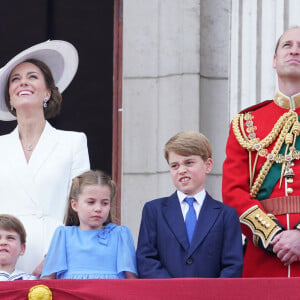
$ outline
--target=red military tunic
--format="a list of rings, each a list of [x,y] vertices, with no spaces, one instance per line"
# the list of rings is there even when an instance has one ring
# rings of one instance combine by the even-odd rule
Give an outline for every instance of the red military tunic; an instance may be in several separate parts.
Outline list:
[[[297,138],[300,128],[298,117],[300,113],[300,94],[295,95],[290,98],[278,92],[275,96],[274,101],[268,101],[248,109],[236,116],[232,122],[226,148],[226,157],[223,167],[223,181],[222,186],[224,203],[236,208],[239,214],[243,233],[248,240],[244,261],[243,277],[291,277],[300,276],[300,262],[293,263],[289,266],[284,266],[282,262],[273,254],[264,250],[263,248],[270,249],[269,244],[272,238],[283,229],[276,223],[276,219],[287,229],[296,228],[300,218],[300,159],[300,148],[296,146],[296,141],[300,142],[300,137]]]

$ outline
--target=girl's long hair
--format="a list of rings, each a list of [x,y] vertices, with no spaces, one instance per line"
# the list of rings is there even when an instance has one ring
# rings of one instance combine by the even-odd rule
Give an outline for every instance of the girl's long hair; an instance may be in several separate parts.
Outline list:
[[[79,193],[80,194],[85,186],[92,185],[96,185],[107,186],[110,188],[111,194],[110,203],[113,204],[116,197],[117,188],[115,182],[107,174],[102,171],[96,170],[90,170],[74,178],[72,182],[72,185],[68,201],[67,209],[64,223],[66,226],[70,226],[74,225],[79,226],[80,222],[77,212],[74,211],[71,205],[71,200],[73,199],[78,202]],[[108,217],[105,223],[103,224],[104,226],[109,223],[114,221],[113,217],[110,210]]]

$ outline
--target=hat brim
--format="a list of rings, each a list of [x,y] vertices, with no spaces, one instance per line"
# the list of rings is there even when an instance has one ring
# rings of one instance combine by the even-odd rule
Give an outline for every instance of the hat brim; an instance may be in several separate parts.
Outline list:
[[[45,42],[37,44],[21,52],[11,59],[0,71],[0,120],[7,121],[14,120],[17,118],[7,109],[5,102],[5,88],[11,71],[19,64],[28,59],[37,59],[45,63],[51,71],[56,85],[61,93],[64,91],[71,82],[75,75],[78,67],[78,54],[76,48],[71,44],[65,41],[59,40],[50,40]]]

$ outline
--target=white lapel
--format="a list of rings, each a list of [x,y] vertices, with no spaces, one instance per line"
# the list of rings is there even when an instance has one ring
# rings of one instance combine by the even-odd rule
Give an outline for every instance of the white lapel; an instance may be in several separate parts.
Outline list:
[[[7,151],[8,156],[11,161],[13,165],[17,167],[17,169],[22,168],[22,172],[27,167],[27,163],[22,147],[19,137],[18,127],[16,127],[13,132],[12,132],[8,135],[7,136],[7,141],[5,147]]]
[[[7,144],[6,142],[7,156],[9,158],[14,172],[11,173],[15,175],[15,180],[19,181],[19,187],[23,189],[32,201],[38,203],[38,200],[36,196],[36,191],[37,189],[35,181],[34,183],[34,178],[37,174],[39,170],[42,166],[44,161],[48,158],[57,143],[56,129],[51,126],[47,121],[41,136],[34,150],[28,163],[27,163],[22,147],[19,137],[18,128],[15,129],[11,134],[7,135]]]
[[[6,136],[8,140],[4,141],[5,145],[4,147],[6,151],[6,157],[8,158],[9,164],[13,168],[11,173],[15,180],[19,182],[19,188],[24,190],[31,199],[31,192],[30,192],[32,184],[32,176],[25,157],[19,137],[18,128],[17,126],[13,132]]]
[[[53,127],[47,122],[46,123],[45,127],[37,144],[34,150],[28,163],[29,168],[33,178],[35,177],[45,161],[48,159],[57,144],[58,140],[57,130]]]

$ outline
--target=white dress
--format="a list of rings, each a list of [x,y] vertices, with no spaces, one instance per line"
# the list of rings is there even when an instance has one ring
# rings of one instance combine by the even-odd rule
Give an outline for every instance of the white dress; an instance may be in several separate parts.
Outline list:
[[[46,253],[53,234],[57,226],[62,224],[69,192],[73,178],[90,168],[87,147],[87,142],[85,134],[76,132],[58,130],[54,128],[46,121],[46,125],[38,143],[35,148],[28,163],[27,163],[18,134],[18,127],[11,133],[6,135],[0,136],[0,213],[6,213],[11,214],[19,218],[24,224],[27,234],[27,240],[25,254],[18,259],[17,268],[23,270],[27,273],[31,274],[34,269],[42,260]]]

